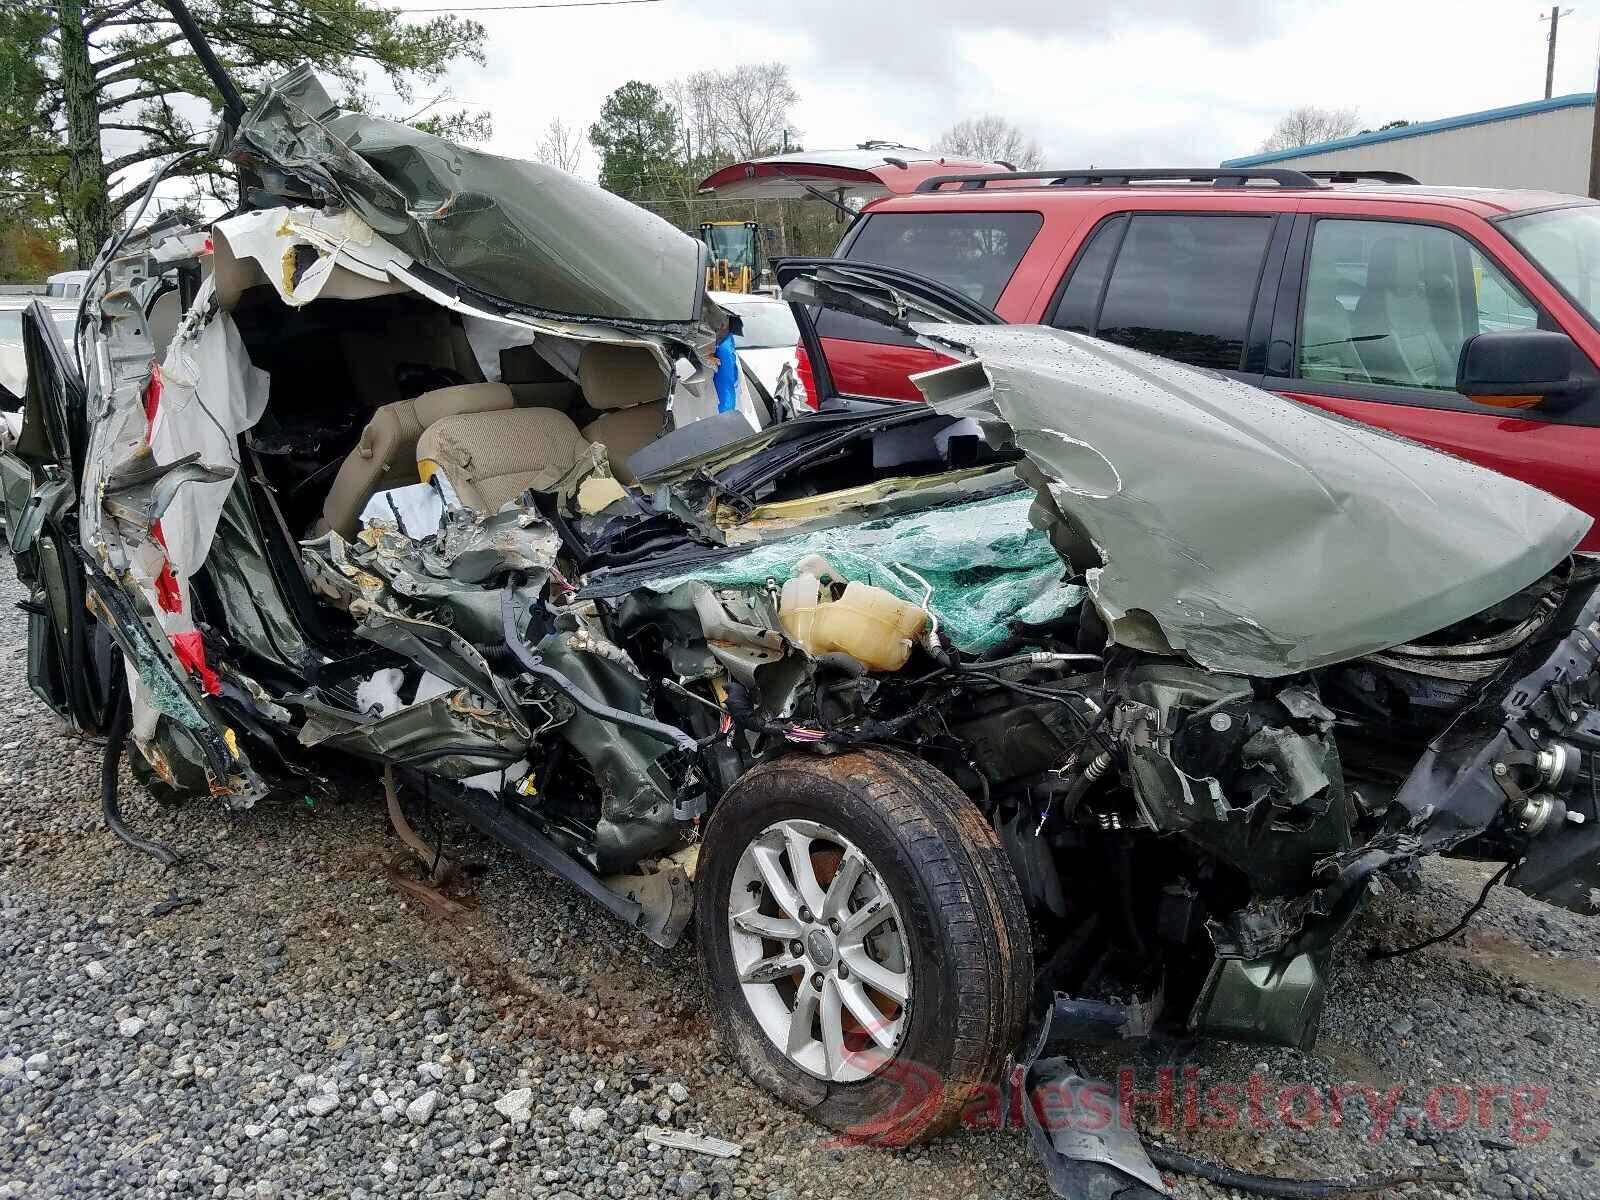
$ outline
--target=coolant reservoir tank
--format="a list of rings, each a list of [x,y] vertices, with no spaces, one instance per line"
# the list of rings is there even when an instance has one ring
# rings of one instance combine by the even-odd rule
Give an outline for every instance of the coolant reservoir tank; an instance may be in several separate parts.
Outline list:
[[[884,589],[851,580],[835,600],[831,583],[835,578],[819,560],[806,559],[797,565],[797,574],[784,584],[780,595],[779,622],[789,639],[815,657],[839,651],[858,660],[871,670],[894,671],[906,665],[914,640],[922,634],[927,615],[918,607]]]

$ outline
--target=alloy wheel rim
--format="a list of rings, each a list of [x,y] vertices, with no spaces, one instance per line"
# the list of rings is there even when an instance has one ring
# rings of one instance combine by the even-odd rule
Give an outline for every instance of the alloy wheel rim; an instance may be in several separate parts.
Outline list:
[[[879,1071],[897,1056],[913,1000],[910,947],[900,912],[876,868],[859,848],[833,829],[818,822],[794,819],[770,824],[747,845],[740,858],[730,890],[728,924],[734,966],[746,1000],[763,1032],[787,1059],[814,1076],[833,1082],[853,1082]]]

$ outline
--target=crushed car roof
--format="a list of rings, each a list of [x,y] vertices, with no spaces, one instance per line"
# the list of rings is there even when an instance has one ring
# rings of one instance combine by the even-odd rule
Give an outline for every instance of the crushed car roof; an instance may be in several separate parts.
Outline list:
[[[383,237],[427,267],[473,291],[534,312],[569,317],[652,323],[688,323],[699,317],[704,276],[702,244],[650,212],[556,168],[472,150],[400,123],[339,109],[310,68],[303,65],[266,87],[240,124],[228,157],[258,174],[269,193],[347,206]]]

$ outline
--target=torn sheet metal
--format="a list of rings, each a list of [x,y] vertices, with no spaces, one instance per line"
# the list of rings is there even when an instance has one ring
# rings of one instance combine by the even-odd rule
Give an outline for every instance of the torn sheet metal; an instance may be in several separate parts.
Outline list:
[[[308,714],[298,736],[300,744],[341,750],[375,761],[417,766],[447,778],[466,779],[521,763],[527,752],[527,732],[500,709],[463,689],[458,689],[374,718],[332,708],[305,697],[295,700]]]
[[[1326,944],[1313,951],[1284,950],[1254,958],[1216,957],[1188,1017],[1189,1028],[1199,1035],[1311,1049],[1315,1042],[1326,993],[1326,969],[1330,953]]]
[[[356,213],[302,207],[284,207],[249,211],[218,221],[213,230],[213,276],[220,308],[230,311],[248,288],[269,283],[286,305],[299,308],[319,298],[358,300],[403,292],[407,289],[390,278],[387,267],[409,265],[412,258],[377,235]]]
[[[486,518],[465,509],[451,509],[436,531],[421,537],[408,536],[391,523],[369,523],[352,542],[332,532],[302,545],[302,554],[314,584],[326,595],[347,605],[359,602],[443,611],[452,627],[477,644],[492,644],[501,638],[500,593],[494,582],[514,574],[524,579],[519,589],[529,605],[541,594],[560,545],[559,534],[536,514],[511,508]]]
[[[262,417],[270,384],[267,374],[253,365],[231,316],[217,313],[210,321],[187,321],[173,338],[165,357],[140,390],[118,395],[112,421],[97,424],[82,491],[98,502],[85,505],[84,544],[97,557],[116,546],[132,557],[136,576],[145,573],[144,590],[170,635],[193,631],[189,600],[189,581],[206,560],[225,501],[239,470],[238,438]],[[142,494],[141,521],[129,521],[129,505]],[[120,514],[124,521],[118,531],[103,528],[105,517]],[[160,550],[140,563],[138,549],[152,543]],[[207,283],[192,312],[204,311],[210,294]],[[147,479],[152,487],[141,493],[137,484]]]
[[[1478,613],[1540,577],[1572,551],[1592,523],[1587,515],[1533,487],[1375,429],[1350,423],[1256,388],[1123,347],[1050,328],[943,326],[920,329],[941,344],[964,347],[980,360],[928,372],[917,381],[945,413],[973,417],[1022,450],[1049,482],[1048,498],[1077,535],[1095,548],[1099,562],[1076,563],[1116,642],[1156,653],[1177,650],[1207,668],[1265,677],[1294,674],[1403,643]]]
[[[532,733],[522,715],[523,710],[508,681],[493,671],[481,653],[459,633],[434,622],[406,616],[370,605],[357,605],[351,611],[362,619],[357,631],[360,636],[395,651],[435,675],[494,703],[525,744]]]
[[[228,157],[349,209],[423,265],[487,295],[551,314],[656,323],[696,321],[704,288],[703,245],[659,217],[553,167],[473,151],[400,123],[340,110],[308,66],[300,66],[266,87],[240,124]]]
[[[640,348],[652,353],[668,377],[677,378],[673,357],[660,336],[617,325],[565,318],[493,311],[490,301],[468,302],[436,278],[423,278],[413,257],[377,233],[356,212],[300,206],[250,211],[218,221],[212,230],[215,244],[213,279],[217,304],[224,312],[231,311],[247,289],[269,285],[287,306],[299,308],[319,299],[358,300],[409,292],[462,316],[475,356],[494,360],[485,378],[499,378],[498,347],[529,345],[544,334],[557,349],[567,340],[579,343],[594,341]],[[697,345],[709,336],[697,326],[673,326],[669,332]],[[576,357],[569,370],[553,352],[557,365],[576,383]],[[690,382],[707,375],[705,366],[690,364]]]
[[[238,438],[259,420],[267,402],[268,376],[252,364],[230,316],[215,312],[212,281],[203,283],[192,307],[179,323],[159,365],[150,367],[154,344],[132,297],[145,259],[133,252],[108,264],[103,291],[90,299],[111,321],[86,364],[95,400],[81,486],[80,539],[92,562],[135,594],[125,599],[141,632],[160,644],[157,651],[122,640],[130,678],[141,677],[132,688],[134,739],[158,773],[165,750],[155,742],[159,714],[179,719],[176,710],[221,693],[222,679],[208,662],[203,634],[195,620],[189,585],[207,559],[225,503],[239,475]],[[248,805],[263,790],[237,748],[237,736],[208,705],[201,705],[203,729],[185,722],[185,728],[206,747],[190,757],[206,766],[211,791]],[[186,680],[187,696],[176,686],[172,675]]]
[[[220,610],[217,621],[225,627],[227,640],[300,676],[314,676],[325,657],[307,641],[305,632],[295,619],[264,550],[267,544],[259,514],[246,486],[238,481],[228,495],[206,564],[206,573]]]
[[[614,873],[671,844],[676,835],[675,791],[664,761],[675,749],[657,738],[577,709],[557,732],[589,763],[601,792],[601,810],[592,847],[574,848],[598,874]],[[535,650],[539,660],[589,696],[614,709],[651,717],[647,685],[626,655],[593,627],[553,633],[540,641]]]

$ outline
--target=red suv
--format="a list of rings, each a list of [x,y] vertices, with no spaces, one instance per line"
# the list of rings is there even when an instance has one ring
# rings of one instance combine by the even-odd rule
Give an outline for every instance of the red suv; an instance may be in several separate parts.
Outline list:
[[[876,195],[849,227],[836,254],[931,276],[1011,322],[1054,325],[1208,368],[1429,444],[1530,483],[1600,517],[1600,385],[1600,298],[1600,204],[1581,198],[1544,192],[1426,187],[1393,172],[1307,173],[1287,169],[1011,171],[995,165],[973,174],[938,173],[932,164],[860,171],[861,190]],[[883,325],[823,311],[817,327],[835,386],[841,393],[919,399],[907,375],[945,360]],[[1570,338],[1571,380],[1537,394],[1468,397],[1456,388],[1463,347],[1477,334],[1512,330],[1551,330]],[[767,181],[758,194],[777,195],[759,162],[719,171],[702,188],[727,194]],[[813,181],[791,155],[781,177],[798,191],[843,190],[837,164]],[[1600,524],[1580,547],[1600,551]]]

